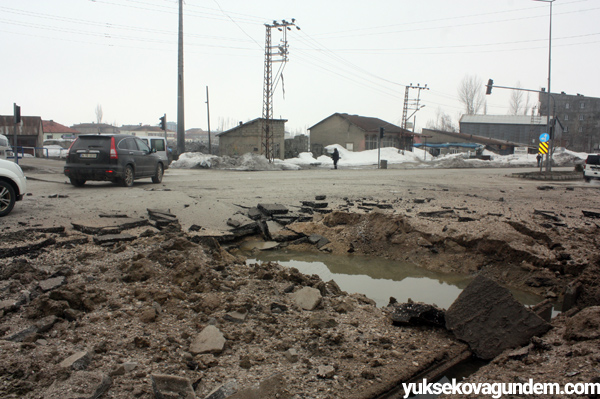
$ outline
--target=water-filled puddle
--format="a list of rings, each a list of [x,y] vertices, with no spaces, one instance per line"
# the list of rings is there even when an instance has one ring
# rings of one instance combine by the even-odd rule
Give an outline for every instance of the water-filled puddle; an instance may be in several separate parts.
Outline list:
[[[248,263],[274,261],[284,266],[297,268],[300,272],[309,275],[316,274],[324,281],[334,280],[342,290],[351,293],[361,293],[376,301],[378,307],[386,306],[389,302],[390,297],[394,297],[400,302],[406,302],[409,298],[415,301],[433,304],[445,309],[451,305],[465,287],[469,284],[473,277],[457,274],[431,272],[410,263],[379,258],[353,255],[344,256],[327,254],[317,254],[288,251],[262,251],[252,255],[253,259],[248,259]],[[511,290],[516,299],[526,305],[533,305],[545,299],[529,293]]]

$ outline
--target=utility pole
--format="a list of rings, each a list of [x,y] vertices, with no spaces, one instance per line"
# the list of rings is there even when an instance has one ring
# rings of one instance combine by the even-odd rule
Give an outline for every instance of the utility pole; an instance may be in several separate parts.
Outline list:
[[[420,94],[421,90],[429,90],[426,83],[423,87],[418,84],[414,87],[412,83],[405,87],[405,94],[403,110],[402,125],[402,130],[407,130],[407,124],[409,119],[414,115],[415,115],[412,132],[414,133],[414,125],[416,122],[416,112],[422,108],[420,105]],[[418,91],[416,99],[409,100],[409,89],[417,89]],[[409,117],[408,115],[408,110],[415,110]],[[403,143],[403,150],[407,146]]]
[[[18,163],[18,156],[17,135],[17,127],[20,122],[21,124],[21,113],[20,106],[18,106],[15,102],[14,105],[14,121],[13,119],[14,124],[13,153],[15,163],[19,164]]]
[[[550,113],[551,82],[551,60],[552,38],[552,9],[554,0],[533,0],[536,1],[545,2],[550,4],[549,35],[548,65],[548,92],[547,105],[547,133],[550,134],[549,145],[549,151],[546,155],[546,172],[551,172],[551,164],[550,159],[553,153],[553,143],[554,141],[553,134],[551,134]]]
[[[208,86],[206,86],[206,97],[207,111],[208,131],[208,142],[209,154],[212,154],[211,137],[210,120],[209,101],[209,93]]]
[[[288,51],[287,32],[293,25],[299,30],[300,28],[294,24],[296,19],[292,18],[291,22],[285,21],[275,21],[271,24],[265,24],[266,29],[264,74],[263,95],[262,129],[261,134],[261,154],[265,155],[269,162],[273,162],[275,155],[275,147],[273,125],[273,93],[285,66],[288,60]],[[284,34],[278,46],[271,46],[271,30],[275,28]],[[282,63],[274,79],[273,77],[272,64],[275,62]]]
[[[177,117],[177,151],[179,155],[185,152],[185,133],[184,110],[184,84],[183,61],[183,0],[179,0],[179,23],[178,46],[178,99],[177,110],[178,108]]]

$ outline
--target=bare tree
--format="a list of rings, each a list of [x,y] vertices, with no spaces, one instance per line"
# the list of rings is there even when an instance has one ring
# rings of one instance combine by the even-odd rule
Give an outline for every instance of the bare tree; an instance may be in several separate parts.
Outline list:
[[[436,114],[436,120],[429,120],[427,124],[427,128],[435,130],[451,132],[455,132],[457,131],[456,127],[453,122],[451,116],[443,112],[438,107]]]
[[[474,115],[478,113],[484,104],[484,88],[483,82],[479,77],[472,75],[466,75],[461,82],[458,90],[459,100],[464,105],[466,114],[469,115]]]
[[[512,90],[510,99],[509,108],[509,115],[518,115],[522,107],[524,107],[523,91],[519,90]],[[520,82],[517,82],[515,88],[521,88]],[[525,113],[526,115],[527,106],[525,106]]]
[[[98,104],[95,111],[97,124],[101,124],[102,123],[103,115],[102,106],[99,104]]]

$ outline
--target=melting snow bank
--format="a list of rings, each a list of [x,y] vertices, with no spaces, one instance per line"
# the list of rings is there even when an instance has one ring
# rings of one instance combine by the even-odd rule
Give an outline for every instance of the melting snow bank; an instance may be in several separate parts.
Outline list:
[[[298,165],[287,161],[283,161],[276,159],[272,164],[262,155],[247,153],[239,157],[234,157],[226,156],[220,157],[213,155],[209,155],[201,153],[185,153],[180,156],[178,160],[174,162],[169,166],[173,168],[191,169],[196,168],[208,168],[230,170],[252,171],[269,170],[297,170],[302,168]]]
[[[330,154],[335,147],[339,151],[341,158],[338,164],[339,168],[355,168],[376,166],[379,159],[387,161],[388,165],[393,164],[409,167],[444,168],[475,168],[494,167],[498,168],[513,167],[535,167],[537,163],[536,154],[522,155],[510,155],[502,156],[489,151],[484,151],[483,155],[488,155],[492,159],[488,160],[468,158],[468,154],[462,153],[434,157],[422,150],[416,148],[412,151],[404,151],[390,147],[382,148],[378,157],[378,150],[369,150],[358,152],[349,151],[337,144],[325,147]],[[316,167],[333,168],[333,161],[328,155],[322,155],[315,159],[310,152],[305,152],[294,158],[283,160],[276,159],[272,164],[262,155],[248,153],[237,157],[208,155],[201,153],[183,153],[179,159],[171,164],[172,168],[192,169],[197,168],[206,168],[247,171],[276,170],[297,170],[310,167]],[[555,152],[553,158],[553,166],[568,166],[583,162],[587,158],[587,153],[577,153],[559,147]]]

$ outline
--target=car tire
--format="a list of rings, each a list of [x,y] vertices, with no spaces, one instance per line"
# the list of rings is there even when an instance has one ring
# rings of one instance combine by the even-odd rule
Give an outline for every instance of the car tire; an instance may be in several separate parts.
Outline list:
[[[70,178],[70,181],[73,186],[77,187],[81,187],[85,185],[86,181],[87,180],[82,179]]]
[[[133,166],[128,165],[125,169],[123,175],[123,176],[120,181],[121,185],[124,187],[131,187],[133,186],[134,176],[134,171],[132,167]]]
[[[4,181],[0,181],[0,217],[8,215],[12,210],[15,204],[16,200],[16,194],[12,186],[8,183]]]
[[[156,184],[161,183],[163,178],[164,170],[163,165],[160,163],[158,163],[156,169],[155,177],[154,175],[152,178],[152,182]]]
[[[591,180],[592,179],[586,176],[584,176],[584,181],[587,183],[589,183]]]

